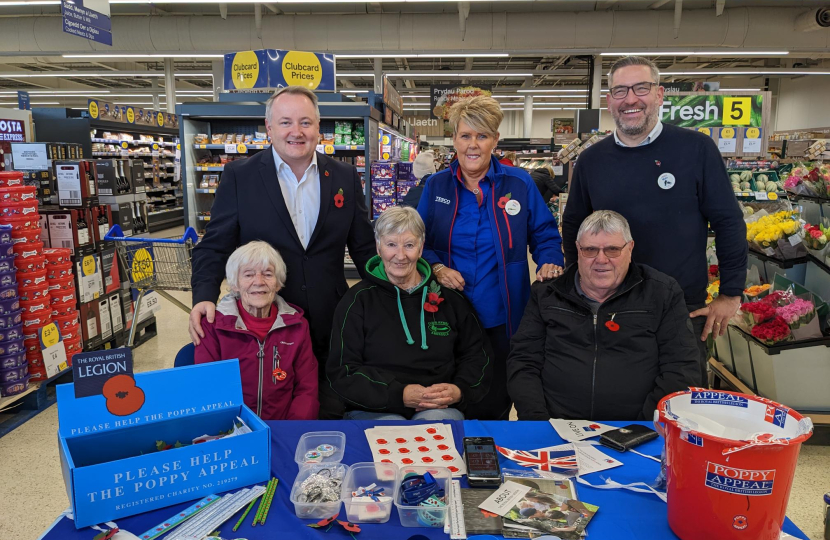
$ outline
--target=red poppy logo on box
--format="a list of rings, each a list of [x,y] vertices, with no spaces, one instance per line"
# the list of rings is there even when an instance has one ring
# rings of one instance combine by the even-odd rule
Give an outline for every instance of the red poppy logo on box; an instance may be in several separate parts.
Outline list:
[[[750,496],[764,496],[772,494],[776,470],[748,470],[738,469],[715,463],[707,462],[707,468],[705,485],[710,488],[729,493]]]
[[[736,515],[733,520],[733,527],[738,530],[742,530],[746,529],[748,525],[748,521],[746,516],[740,515]]]

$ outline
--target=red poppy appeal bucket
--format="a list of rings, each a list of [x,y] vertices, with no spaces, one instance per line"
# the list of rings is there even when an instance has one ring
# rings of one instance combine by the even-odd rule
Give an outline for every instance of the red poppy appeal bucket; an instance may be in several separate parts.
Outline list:
[[[779,540],[801,444],[812,435],[812,422],[795,411],[768,399],[731,392],[695,388],[664,397],[658,404],[655,425],[665,440],[665,456],[669,526],[683,540]]]

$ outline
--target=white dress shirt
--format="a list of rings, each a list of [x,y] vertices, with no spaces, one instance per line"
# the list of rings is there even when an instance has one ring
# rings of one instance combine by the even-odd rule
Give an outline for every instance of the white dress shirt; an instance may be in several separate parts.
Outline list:
[[[649,144],[653,142],[661,133],[663,129],[663,125],[660,120],[646,138],[639,144],[636,146],[644,146]],[[627,147],[629,146],[619,139],[616,129],[614,132],[614,136],[616,143],[620,146]]]
[[[319,215],[320,203],[320,181],[316,151],[310,164],[299,181],[289,165],[285,163],[272,147],[276,166],[278,179],[285,203],[301,243],[306,249],[313,232]]]

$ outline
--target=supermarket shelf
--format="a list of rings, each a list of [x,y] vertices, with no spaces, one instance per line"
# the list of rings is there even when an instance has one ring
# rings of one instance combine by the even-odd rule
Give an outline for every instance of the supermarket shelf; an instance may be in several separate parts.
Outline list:
[[[365,145],[334,145],[335,151],[358,151],[363,152],[365,149]]]
[[[799,200],[803,200],[815,202],[821,204],[830,204],[830,199],[820,197],[794,194],[790,193],[789,196],[790,200],[796,201]]]
[[[148,216],[153,216],[161,214],[183,210],[183,207],[177,207],[175,208],[167,209],[156,211],[148,212]]]
[[[741,198],[748,198],[753,200],[768,201],[768,199],[758,199],[756,193],[756,192],[746,191],[742,191],[738,192],[735,192],[736,197]],[[792,199],[792,195],[787,193],[786,191],[775,192],[779,199],[786,199],[789,195]],[[758,192],[759,193],[766,193],[768,197],[771,192]]]
[[[225,144],[194,144],[192,148],[197,149],[221,150],[225,150],[226,146]],[[271,144],[245,144],[247,150],[262,150],[268,148]],[[234,144],[235,146],[242,143],[227,143],[230,144]]]
[[[359,167],[361,166],[357,167],[356,168],[359,173],[364,173],[365,171],[365,167]]]
[[[175,147],[177,143],[167,142],[150,141],[132,140],[111,139],[101,138],[92,138],[91,141],[92,143],[115,144],[121,144],[125,142],[130,145],[147,145],[158,144],[164,147]]]
[[[220,172],[224,170],[224,165],[216,165],[210,166],[202,165],[198,165],[194,167],[194,171],[211,172]]]
[[[216,188],[199,188],[195,189],[196,194],[197,193],[208,194],[215,194],[216,190]]]
[[[808,256],[799,257],[794,259],[780,259],[775,257],[771,257],[750,248],[749,253],[750,255],[763,261],[772,263],[784,269],[788,269],[800,264],[805,264],[811,260]],[[811,259],[813,260],[815,263],[815,259]]]

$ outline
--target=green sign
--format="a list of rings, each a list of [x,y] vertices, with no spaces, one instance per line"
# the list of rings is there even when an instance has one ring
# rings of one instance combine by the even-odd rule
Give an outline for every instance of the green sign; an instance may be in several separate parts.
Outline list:
[[[665,95],[661,110],[661,118],[664,123],[691,128],[732,126],[743,127],[762,127],[762,116],[763,94],[742,96],[694,94],[692,95]]]

